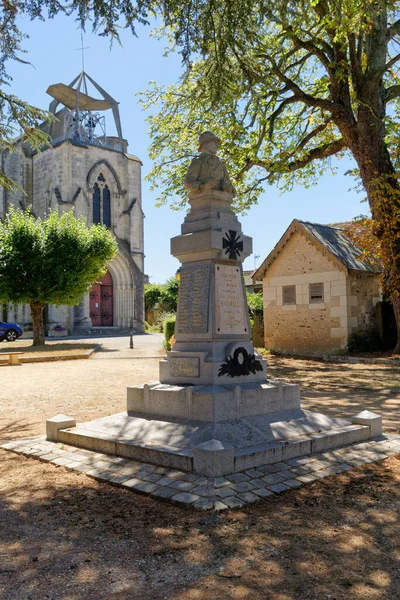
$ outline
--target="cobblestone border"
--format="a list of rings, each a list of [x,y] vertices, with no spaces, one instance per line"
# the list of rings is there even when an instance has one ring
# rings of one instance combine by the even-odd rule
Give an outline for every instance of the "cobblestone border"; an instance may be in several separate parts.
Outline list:
[[[278,463],[265,465],[242,472],[215,478],[206,477],[100,453],[58,443],[47,441],[44,436],[20,439],[3,444],[1,448],[75,471],[83,473],[97,480],[150,496],[154,498],[197,509],[221,511],[241,507],[247,504],[258,502],[262,499],[368,463],[379,461],[400,453],[400,435],[389,433],[371,441],[359,443]]]

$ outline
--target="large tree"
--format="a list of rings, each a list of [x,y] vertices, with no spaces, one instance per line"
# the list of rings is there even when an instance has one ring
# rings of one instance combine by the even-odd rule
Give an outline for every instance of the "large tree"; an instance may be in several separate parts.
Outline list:
[[[60,215],[55,210],[45,219],[36,218],[28,211],[24,212],[11,210],[0,224],[0,301],[7,303],[25,303],[30,305],[33,328],[33,345],[44,345],[44,331],[43,312],[46,304],[59,304],[74,305],[79,303],[83,295],[89,291],[91,284],[106,272],[105,263],[112,259],[117,249],[116,241],[105,227],[98,225],[87,227],[83,219],[76,219],[71,211]]]
[[[274,183],[284,189],[290,189],[296,181],[308,185],[330,166],[331,157],[350,153],[356,162],[358,175],[366,192],[374,224],[374,232],[380,240],[385,270],[385,285],[394,307],[399,333],[400,329],[400,221],[399,146],[400,138],[398,64],[400,60],[400,2],[387,0],[277,0],[273,2],[242,0],[228,2],[204,1],[184,3],[184,11],[170,1],[169,21],[174,24],[174,39],[182,48],[187,67],[181,82],[167,89],[154,87],[145,93],[144,106],[158,109],[158,113],[150,118],[153,141],[150,152],[156,163],[150,178],[163,186],[161,201],[181,190],[177,204],[184,202],[183,175],[193,144],[194,135],[207,127],[219,133],[223,141],[223,153],[238,187],[238,208],[244,208],[255,202],[267,184]]]
[[[220,0],[73,0],[64,3],[56,0],[7,0],[0,9],[7,18],[11,41],[6,37],[6,51],[2,60],[16,56],[21,41],[14,29],[16,11],[26,12],[33,17],[51,16],[61,11],[74,12],[83,24],[88,18],[103,35],[117,36],[121,16],[126,17],[125,25],[133,28],[136,22],[146,22],[148,13],[160,13],[171,36],[171,40],[182,53],[185,69],[181,83],[166,90],[157,88],[150,89],[143,100],[146,106],[158,105],[159,113],[150,120],[153,139],[151,152],[155,161],[152,180],[163,188],[162,199],[176,195],[181,190],[181,202],[185,198],[182,183],[187,161],[192,152],[194,137],[206,127],[220,133],[223,143],[223,153],[237,182],[239,193],[237,206],[243,208],[255,202],[267,184],[274,183],[288,190],[296,181],[308,185],[330,166],[330,158],[348,152],[355,159],[359,176],[367,195],[374,223],[374,231],[381,243],[385,262],[387,292],[391,296],[400,332],[400,251],[399,118],[400,85],[398,79],[400,28],[400,1],[396,0]]]

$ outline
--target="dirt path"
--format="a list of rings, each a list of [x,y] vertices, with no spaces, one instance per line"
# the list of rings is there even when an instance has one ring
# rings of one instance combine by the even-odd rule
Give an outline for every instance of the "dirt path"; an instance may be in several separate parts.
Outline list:
[[[238,511],[215,516],[188,511],[97,482],[85,476],[0,450],[0,587],[4,600],[237,600],[396,600],[400,597],[399,540],[400,459],[393,458],[326,479]],[[0,422],[2,440],[44,433],[45,419],[60,412],[74,415],[79,421],[124,410],[127,386],[158,378],[158,359],[150,358],[153,348],[136,349],[134,358],[122,340],[90,360],[69,362],[29,364],[19,367],[1,367]],[[394,367],[378,366],[336,365],[270,357],[269,376],[301,381],[304,407],[347,417],[364,407],[383,413],[386,426],[400,427],[400,375]]]

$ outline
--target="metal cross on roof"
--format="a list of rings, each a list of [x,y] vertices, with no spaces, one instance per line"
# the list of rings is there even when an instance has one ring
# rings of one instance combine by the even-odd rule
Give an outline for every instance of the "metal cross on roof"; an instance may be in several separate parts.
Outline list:
[[[80,32],[81,36],[81,47],[74,50],[81,50],[82,62],[82,71],[83,73],[85,69],[84,66],[84,50],[91,48],[89,47],[84,47],[83,44],[83,32],[82,27]]]

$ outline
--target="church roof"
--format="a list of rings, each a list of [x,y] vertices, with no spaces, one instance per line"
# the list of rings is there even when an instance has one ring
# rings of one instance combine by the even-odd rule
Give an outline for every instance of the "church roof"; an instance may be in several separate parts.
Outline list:
[[[363,272],[376,273],[380,272],[379,270],[360,259],[361,250],[351,242],[349,238],[343,233],[343,229],[335,226],[320,224],[294,219],[277,244],[261,265],[253,275],[253,280],[263,278],[267,270],[295,232],[305,235],[309,241],[314,244],[334,259],[336,259],[344,267],[350,270],[354,270]]]

